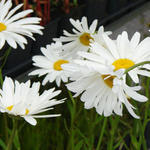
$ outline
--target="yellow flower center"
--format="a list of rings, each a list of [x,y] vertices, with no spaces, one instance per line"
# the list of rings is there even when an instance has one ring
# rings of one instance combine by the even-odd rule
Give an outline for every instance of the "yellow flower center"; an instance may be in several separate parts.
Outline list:
[[[13,106],[12,104],[10,107],[9,105],[6,109],[10,111],[12,110]]]
[[[6,31],[6,27],[7,28],[5,24],[1,23],[0,24],[0,32],[4,31],[5,29]]]
[[[133,61],[125,58],[123,59],[119,59],[113,62],[112,64],[115,68],[114,71],[116,71],[120,69],[127,69],[133,66],[134,65],[135,65]],[[117,76],[103,75],[101,76],[104,81],[104,82],[108,87],[112,88],[113,86],[113,79]]]
[[[90,35],[89,33],[84,33],[79,37],[81,38],[79,38],[81,43],[86,46],[89,46],[91,38],[93,41],[93,39]]]
[[[136,64],[131,60],[125,58],[123,59],[119,59],[113,62],[112,64],[115,68],[114,71],[116,71],[120,69],[127,69],[133,66],[134,65]]]
[[[26,109],[25,115],[28,115],[29,111],[30,110]]]
[[[115,78],[115,76],[110,76],[110,75],[101,75],[102,79],[104,80],[104,82],[109,88],[112,88],[113,87],[113,80]],[[110,76],[109,78],[108,76]],[[105,78],[107,78],[105,79]],[[108,77],[108,78],[107,77]]]
[[[134,62],[128,59],[124,58],[125,59],[119,59],[113,62],[112,64],[115,68],[114,71],[116,71],[120,69],[127,69],[133,66],[134,64],[135,66]],[[102,79],[103,79],[105,84],[109,87],[112,88],[113,86],[113,80],[116,76],[105,75],[101,75]]]
[[[53,64],[54,71],[55,70],[59,71],[63,70],[61,67],[62,64],[69,63],[69,61],[65,60],[59,60],[57,61]]]

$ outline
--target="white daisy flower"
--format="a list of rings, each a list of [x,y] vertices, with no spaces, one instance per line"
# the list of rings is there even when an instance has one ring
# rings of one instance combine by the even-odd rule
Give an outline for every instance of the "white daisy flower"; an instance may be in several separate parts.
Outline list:
[[[63,45],[65,51],[63,52],[65,53],[72,56],[77,57],[76,53],[78,52],[76,51],[88,51],[89,49],[90,44],[94,39],[94,35],[96,34],[96,30],[98,21],[97,19],[94,20],[90,26],[89,28],[88,26],[88,22],[86,17],[82,17],[81,21],[72,19],[72,17],[70,20],[71,24],[75,27],[71,30],[75,33],[73,35],[65,30],[64,31],[64,35],[66,36],[62,36],[59,38],[54,38],[55,41],[60,41],[65,43],[64,46]],[[100,27],[98,31],[99,35],[105,33],[103,27]],[[110,32],[105,32],[108,34],[110,34]],[[100,40],[103,41],[103,39]]]
[[[68,80],[69,74],[65,71],[63,70],[61,66],[62,64],[66,64],[71,62],[71,59],[59,54],[63,51],[62,46],[62,44],[58,42],[55,42],[57,43],[51,45],[47,45],[46,48],[41,48],[41,51],[44,56],[39,56],[41,55],[35,56],[32,59],[34,63],[33,64],[33,65],[38,67],[41,69],[37,69],[28,74],[31,75],[36,75],[41,76],[46,74],[46,75],[42,83],[44,86],[48,81],[51,82],[56,81],[57,86],[60,86],[61,80],[64,82],[68,82]]]
[[[39,94],[40,83],[39,82],[35,83],[31,86],[30,80],[25,83],[19,83],[18,81],[12,82],[14,81],[10,78],[6,77],[3,84],[2,91],[0,88],[0,111],[4,113],[6,112],[7,113],[11,115],[22,117],[29,123],[32,125],[36,125],[37,123],[38,122],[34,119],[37,118],[44,118],[55,117],[60,116],[60,114],[56,114],[40,115],[38,114],[52,109],[53,109],[52,106],[62,103],[63,103],[63,99],[58,101],[53,98],[58,95],[61,91],[54,91],[54,88],[49,90],[45,91],[40,95]]]
[[[142,41],[140,43],[140,33],[136,32],[131,39],[131,40],[128,39],[128,35],[127,32],[124,31],[120,36],[119,34],[116,41],[111,40],[106,34],[103,34],[103,38],[105,42],[106,46],[107,47],[104,47],[100,44],[97,42],[92,43],[91,46],[91,51],[89,52],[78,52],[78,54],[84,58],[86,58],[86,61],[81,60],[77,60],[76,63],[78,63],[82,65],[87,65],[89,68],[90,66],[92,67],[96,65],[109,65],[114,67],[114,71],[121,69],[127,69],[138,63],[145,61],[150,61],[150,37],[146,38]],[[149,77],[150,76],[150,72],[145,70],[140,69],[143,68],[149,69],[150,67],[150,65],[145,65],[136,68],[128,72],[129,75],[135,83],[139,83],[138,73],[140,75],[147,76]]]
[[[125,72],[123,72],[119,73],[120,70],[119,70],[115,72],[111,75],[111,73],[106,75],[104,74],[100,74],[98,70],[97,73],[94,69],[94,71],[90,70],[87,68],[84,74],[83,70],[82,73],[79,70],[80,76],[81,77],[73,78],[72,81],[74,78],[74,81],[66,85],[69,90],[77,94],[74,95],[77,96],[81,94],[81,99],[84,103],[84,108],[89,109],[95,107],[97,112],[101,115],[108,116],[113,115],[111,114],[116,113],[118,115],[122,116],[123,104],[124,104],[131,115],[136,118],[140,118],[134,113],[133,109],[136,109],[129,103],[130,99],[127,99],[130,97],[137,101],[142,102],[148,101],[146,97],[137,93],[140,89],[140,86],[130,87],[121,79],[118,77]],[[74,68],[69,66],[68,69],[66,64],[65,68],[71,71],[70,68],[72,69]],[[73,71],[75,76],[76,73],[78,75],[77,69],[73,69],[75,70]],[[85,71],[85,66],[84,69]]]
[[[33,33],[37,33],[42,35],[41,29],[43,29],[43,27],[39,25],[38,25],[41,19],[36,17],[29,17],[23,18],[34,11],[30,9],[22,11],[18,13],[15,12],[24,5],[23,4],[19,4],[19,5],[12,9],[11,10],[12,5],[12,1],[10,0],[4,1],[6,0],[1,0],[0,3],[0,50],[4,45],[7,40],[7,42],[8,44],[15,49],[17,48],[17,43],[23,49],[25,48],[24,44],[27,44],[27,41],[24,36],[27,36],[33,39],[34,41]]]
[[[94,42],[96,42],[100,44],[104,47],[106,47],[106,46],[105,42],[103,38],[103,34],[109,35],[108,36],[112,34],[112,32],[110,31],[106,31],[105,33],[104,28],[103,26],[100,26],[96,34],[93,34],[92,36],[94,40],[92,43]],[[90,43],[90,44],[91,44],[91,43]]]

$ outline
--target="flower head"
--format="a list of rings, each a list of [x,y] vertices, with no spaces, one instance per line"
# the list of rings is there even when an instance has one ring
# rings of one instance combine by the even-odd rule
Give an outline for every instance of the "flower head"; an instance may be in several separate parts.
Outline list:
[[[64,46],[63,46],[65,51],[63,52],[65,53],[74,57],[74,58],[77,57],[77,51],[88,51],[89,47],[91,42],[94,41],[94,35],[96,34],[96,30],[98,21],[95,19],[90,26],[89,28],[88,26],[88,22],[86,17],[82,17],[81,21],[77,20],[75,20],[71,18],[70,21],[74,28],[71,30],[75,33],[74,34],[68,33],[65,29],[64,31],[64,35],[66,36],[61,36],[61,37],[56,39],[56,38],[53,40],[58,41],[65,42]],[[103,34],[104,32],[103,27],[100,27],[98,31],[99,34]]]
[[[89,109],[95,107],[97,112],[101,115],[104,114],[104,116],[109,116],[115,113],[118,115],[122,116],[123,104],[124,104],[131,115],[136,118],[140,118],[134,113],[133,109],[135,109],[130,103],[128,98],[132,98],[137,101],[142,102],[148,101],[146,97],[137,93],[140,89],[140,86],[131,87],[126,84],[122,78],[120,78],[124,72],[124,70],[119,70],[116,72],[111,72],[111,71],[106,74],[103,74],[99,73],[99,67],[97,71],[96,72],[96,67],[94,70],[90,70],[87,68],[85,72],[79,70],[81,70],[82,69],[78,69],[80,73],[80,77],[75,78],[75,77],[71,78],[73,82],[70,83],[66,85],[69,90],[75,93],[75,97],[81,94],[81,99],[84,103],[84,108]],[[74,69],[74,77],[77,73],[78,76],[78,72],[77,69]],[[67,66],[66,64],[65,68],[71,71],[70,69],[71,67],[66,68],[68,67]],[[79,65],[78,68],[80,67]],[[84,69],[85,71],[85,66]],[[105,69],[108,70],[110,69]]]
[[[39,25],[38,25],[41,19],[36,17],[29,17],[23,18],[34,11],[30,9],[22,11],[18,13],[15,12],[24,5],[23,4],[19,4],[19,5],[12,9],[11,10],[12,5],[12,1],[10,0],[4,1],[6,0],[1,0],[0,3],[0,49],[3,47],[6,41],[12,47],[16,49],[17,48],[17,44],[23,49],[25,48],[24,44],[27,44],[27,41],[24,36],[27,36],[33,39],[34,39],[33,34],[34,33],[42,34],[41,29],[43,29],[43,27]]]
[[[117,37],[116,41],[111,40],[106,34],[103,34],[103,38],[105,42],[106,47],[103,46],[97,42],[92,43],[91,46],[91,51],[89,52],[79,52],[77,53],[85,59],[86,59],[87,65],[90,67],[98,65],[100,66],[107,65],[114,67],[114,71],[116,71],[120,69],[127,69],[138,63],[145,61],[149,61],[150,59],[150,39],[149,37],[140,42],[140,34],[137,32],[135,33],[131,39],[131,40],[128,39],[128,35],[127,32],[124,31],[122,34]],[[128,73],[129,75],[135,83],[139,83],[139,81],[138,74],[146,76],[150,76],[150,72],[145,70],[140,69],[143,68],[149,69],[150,67],[149,65],[143,65],[145,66],[141,66],[129,71]],[[81,61],[83,60],[75,61],[81,65],[84,64],[86,63]]]
[[[40,96],[39,92],[40,84],[39,82],[35,83],[31,86],[30,80],[25,83],[20,83],[17,81],[15,81],[15,84],[11,78],[6,77],[3,84],[2,90],[0,90],[0,111],[4,113],[6,112],[7,113],[11,115],[22,117],[29,123],[32,125],[36,125],[37,123],[35,119],[36,118],[41,118],[56,117],[61,115],[59,114],[40,115],[38,114],[52,109],[53,109],[52,106],[62,103],[63,103],[63,99],[58,101],[53,98],[58,95],[61,91],[54,91],[54,88],[43,92]]]
[[[56,81],[57,86],[60,86],[61,80],[64,82],[67,82],[68,80],[68,76],[69,76],[67,72],[63,70],[62,66],[63,64],[67,64],[71,62],[71,58],[66,57],[62,55],[61,54],[62,50],[63,52],[62,45],[60,42],[56,42],[55,44],[47,45],[46,48],[41,48],[41,52],[42,52],[44,56],[34,56],[33,59],[33,65],[38,67],[41,69],[37,69],[31,72],[29,75],[37,75],[41,76],[46,74],[46,75],[42,83],[44,86],[49,80],[49,82],[53,82],[55,79]]]

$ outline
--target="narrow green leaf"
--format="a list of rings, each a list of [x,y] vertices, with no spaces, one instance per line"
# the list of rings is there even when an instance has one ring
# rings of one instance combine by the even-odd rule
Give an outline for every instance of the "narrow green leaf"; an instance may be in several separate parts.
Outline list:
[[[83,144],[83,140],[82,140],[78,143],[77,143],[76,147],[75,145],[75,150],[80,150]]]
[[[6,145],[2,139],[0,139],[0,146],[5,150],[6,149]]]
[[[20,150],[21,149],[20,144],[18,133],[18,132],[17,130],[13,143],[14,141],[14,144],[17,150]]]

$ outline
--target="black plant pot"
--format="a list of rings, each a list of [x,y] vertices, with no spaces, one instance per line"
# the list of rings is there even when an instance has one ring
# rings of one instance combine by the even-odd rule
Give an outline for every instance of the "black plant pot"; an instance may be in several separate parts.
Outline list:
[[[86,16],[88,20],[88,23],[91,24],[94,19],[96,19],[101,20],[107,16],[106,8],[107,4],[107,0],[87,0],[85,4],[86,5],[79,6],[81,7],[73,8],[70,14],[66,15],[63,16],[60,21],[59,24],[58,32],[57,37],[61,36],[63,34],[63,30],[68,30],[66,31],[72,32],[72,26],[69,21],[70,18],[76,19],[80,19],[84,16]]]
[[[107,6],[108,2],[107,0],[87,0],[88,4],[87,2],[86,9],[86,15],[88,18],[89,23],[90,23],[95,19],[97,19],[101,21],[102,19],[108,15],[107,11],[105,10],[107,10]]]
[[[130,12],[140,6],[148,1],[149,0],[107,0],[107,4],[106,8],[107,16],[101,20],[102,21],[98,24],[101,25],[107,25],[122,17],[124,15]]]
[[[70,13],[66,15],[62,16],[58,24],[57,37],[58,37],[62,35],[63,35],[63,30],[67,30],[68,32],[72,32],[72,26],[69,21],[70,18],[76,19],[80,19],[81,17],[86,15],[86,5],[82,5],[82,6],[74,8],[72,8]]]

